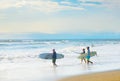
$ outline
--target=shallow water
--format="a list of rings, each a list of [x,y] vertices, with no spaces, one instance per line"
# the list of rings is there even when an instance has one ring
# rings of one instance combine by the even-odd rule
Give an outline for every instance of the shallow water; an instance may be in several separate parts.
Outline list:
[[[91,73],[96,72],[106,71],[111,70],[120,69],[120,59],[119,61],[120,55],[120,40],[1,40],[0,43],[0,81],[55,81],[58,79],[62,78],[76,75],[81,74]],[[91,62],[92,61],[95,63],[93,64],[87,65],[84,63],[81,64],[79,59],[77,57],[80,55],[74,52],[78,52],[78,53],[82,51],[82,48],[86,48],[86,46],[90,46],[92,52],[93,51],[97,51],[97,53],[98,55],[91,58]],[[55,48],[57,52],[57,53],[61,53],[65,55],[64,59],[58,59],[57,61],[58,67],[53,67],[51,61],[52,60],[47,60],[41,59],[39,58],[39,54],[48,52],[51,53],[53,48]]]

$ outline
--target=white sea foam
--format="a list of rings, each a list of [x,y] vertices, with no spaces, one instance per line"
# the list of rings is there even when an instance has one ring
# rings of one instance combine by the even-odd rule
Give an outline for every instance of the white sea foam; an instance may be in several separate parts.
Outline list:
[[[52,81],[56,80],[60,78],[66,77],[74,75],[89,73],[96,72],[105,71],[109,70],[120,69],[120,59],[119,61],[120,55],[120,41],[116,40],[118,41],[112,40],[114,41],[104,41],[106,40],[100,41],[96,40],[92,41],[82,41],[77,40],[69,41],[71,40],[64,41],[66,40],[58,41],[36,41],[33,40],[29,41],[22,41],[12,42],[0,42],[0,44],[4,44],[2,45],[0,45],[1,50],[0,51],[0,81]],[[86,46],[90,46],[92,52],[93,50],[96,51],[97,51],[97,56],[92,57],[91,60],[95,63],[92,65],[87,65],[84,63],[80,64],[80,59],[77,58],[82,50],[82,48],[86,48]],[[64,54],[65,58],[63,59],[58,59],[57,61],[58,67],[53,67],[51,61],[52,60],[46,60],[39,58],[39,54],[48,52],[52,52],[52,49],[55,48],[58,54],[59,53],[60,53]]]

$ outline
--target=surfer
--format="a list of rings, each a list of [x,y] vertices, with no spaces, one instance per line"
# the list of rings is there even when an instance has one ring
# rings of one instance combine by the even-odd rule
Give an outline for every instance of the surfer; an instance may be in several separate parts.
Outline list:
[[[86,64],[86,60],[85,57],[82,57],[81,60],[81,64],[83,61],[83,59]],[[82,55],[85,54],[85,49],[83,47],[82,52],[83,53],[79,53]]]
[[[57,67],[56,62],[57,57],[55,49],[53,49],[52,61],[52,62],[55,67],[56,65]]]
[[[90,49],[91,48],[87,47],[87,54],[86,58],[87,60],[87,64],[91,63],[92,65],[93,63],[94,62],[90,61]]]

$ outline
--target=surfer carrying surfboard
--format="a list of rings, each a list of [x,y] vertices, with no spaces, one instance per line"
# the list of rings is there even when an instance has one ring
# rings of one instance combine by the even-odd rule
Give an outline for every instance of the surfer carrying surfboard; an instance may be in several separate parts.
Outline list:
[[[53,65],[56,66],[57,66],[56,63],[57,55],[55,49],[53,49],[52,61]]]
[[[93,63],[94,62],[90,61],[90,49],[91,48],[87,47],[87,54],[86,58],[87,60],[87,64],[91,63],[92,65]]]
[[[83,59],[86,64],[86,60],[85,57],[82,57],[81,60],[81,64],[83,61]],[[79,54],[81,55],[85,54],[85,49],[83,47],[82,52],[82,53]]]

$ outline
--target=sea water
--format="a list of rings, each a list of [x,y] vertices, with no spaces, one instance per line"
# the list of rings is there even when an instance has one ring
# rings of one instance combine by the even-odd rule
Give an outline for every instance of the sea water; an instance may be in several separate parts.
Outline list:
[[[51,39],[53,40],[0,40],[0,81],[55,81],[59,79],[76,75],[84,74],[89,73],[106,71],[120,69],[120,40],[80,40],[76,39],[64,40],[55,40]],[[91,57],[91,59],[89,60],[93,61],[93,64],[90,64],[88,65],[83,62],[82,64],[80,61],[81,60],[77,58],[80,54],[81,53],[83,48],[87,49],[85,48],[88,46],[89,46],[91,51],[97,51],[97,56]],[[41,59],[39,56],[41,53],[52,53],[52,49],[56,49],[56,52],[62,54],[64,54],[65,57],[62,59],[58,59],[56,63],[59,66],[55,67],[52,65],[52,61],[50,60]]]

